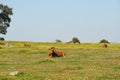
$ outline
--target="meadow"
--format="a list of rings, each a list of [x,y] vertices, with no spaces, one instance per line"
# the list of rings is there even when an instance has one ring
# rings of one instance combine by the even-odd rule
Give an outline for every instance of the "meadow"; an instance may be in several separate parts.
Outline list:
[[[30,47],[24,47],[23,42],[17,41],[6,41],[6,42],[11,44],[12,46],[13,47],[9,47],[1,45],[2,48],[0,50],[0,80],[120,80],[120,44],[108,44],[108,48],[104,48],[103,49],[102,44],[96,43],[89,43],[73,44],[54,43],[48,42],[31,42],[32,46]],[[66,53],[66,58],[58,57],[60,58],[48,58],[48,48],[51,48],[49,47],[54,47],[63,51]],[[15,72],[16,70],[18,73],[14,75],[10,75],[11,72]]]

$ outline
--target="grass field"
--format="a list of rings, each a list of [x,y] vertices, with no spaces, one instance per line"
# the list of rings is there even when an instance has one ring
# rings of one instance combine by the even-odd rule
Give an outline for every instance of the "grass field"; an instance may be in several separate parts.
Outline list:
[[[0,80],[120,80],[120,44],[108,44],[108,48],[104,48],[103,49],[102,44],[94,43],[89,43],[73,44],[51,43],[33,42],[32,43],[31,41],[32,45],[30,48],[26,47],[23,46],[23,42],[11,41],[6,41],[12,45],[12,47],[8,47],[1,45],[2,49],[0,49]],[[48,48],[50,48],[51,47],[55,47],[58,49],[63,50],[66,54],[67,57],[65,58],[48,58]],[[14,71],[18,71],[18,73],[14,75],[10,75],[11,72],[16,72]]]

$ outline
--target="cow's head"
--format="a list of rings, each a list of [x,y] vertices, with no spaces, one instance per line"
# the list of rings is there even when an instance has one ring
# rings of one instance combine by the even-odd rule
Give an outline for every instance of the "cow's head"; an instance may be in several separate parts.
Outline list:
[[[55,47],[52,47],[48,49],[48,50],[53,52],[55,49]]]
[[[54,52],[55,48],[56,47],[52,47],[48,49],[49,51],[49,56],[50,58],[53,57]]]

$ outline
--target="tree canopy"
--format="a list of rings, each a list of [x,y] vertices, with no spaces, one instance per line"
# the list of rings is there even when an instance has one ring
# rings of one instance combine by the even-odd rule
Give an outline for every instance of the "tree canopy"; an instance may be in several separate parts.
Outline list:
[[[103,39],[98,43],[110,43],[108,40],[104,39]]]
[[[10,15],[13,15],[12,8],[10,8],[6,5],[0,4],[0,33],[5,35],[7,33],[7,29],[10,25],[11,20]]]
[[[73,37],[72,40],[73,43],[75,44],[76,43],[80,44],[80,42],[78,38],[77,37]]]

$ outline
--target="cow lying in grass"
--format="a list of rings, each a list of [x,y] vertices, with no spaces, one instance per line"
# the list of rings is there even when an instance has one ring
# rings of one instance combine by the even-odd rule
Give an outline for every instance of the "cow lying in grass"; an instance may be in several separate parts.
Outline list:
[[[24,46],[27,47],[31,47],[31,43],[24,43]]]
[[[49,58],[56,57],[65,57],[65,55],[63,51],[59,50],[57,50],[53,47],[52,47],[48,49],[49,51],[49,56],[48,54]]]

